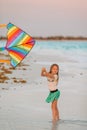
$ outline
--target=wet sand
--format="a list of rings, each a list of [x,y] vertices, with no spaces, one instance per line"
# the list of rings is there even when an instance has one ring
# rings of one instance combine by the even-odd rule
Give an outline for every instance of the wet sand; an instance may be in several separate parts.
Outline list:
[[[62,130],[66,129],[69,130],[87,130],[87,89],[86,84],[87,86],[87,69],[84,68],[83,64],[79,64],[76,62],[70,60],[63,57],[58,57],[58,59],[53,55],[54,56],[46,55],[42,56],[35,53],[36,52],[31,52],[29,56],[27,56],[19,66],[14,69],[11,65],[4,63],[0,63],[0,130],[30,130]],[[54,123],[52,123],[52,119],[50,105],[45,102],[45,98],[47,97],[48,93],[47,82],[46,78],[41,77],[40,74],[41,69],[43,66],[49,69],[49,67],[51,63],[58,63],[60,67],[60,78],[58,86],[59,91],[60,90],[61,94],[58,105],[59,105],[60,117],[61,121]],[[51,62],[50,60],[51,57]]]

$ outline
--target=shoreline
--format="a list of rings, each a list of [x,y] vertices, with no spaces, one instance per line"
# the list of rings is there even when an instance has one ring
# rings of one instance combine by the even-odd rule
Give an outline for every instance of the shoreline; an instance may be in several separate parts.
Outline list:
[[[75,41],[73,40],[79,41],[79,40],[83,41],[87,41],[87,37],[79,36],[49,36],[45,37],[41,36],[32,36],[33,39],[38,40],[48,40],[46,41],[50,40],[61,41],[68,41],[72,40]],[[0,40],[7,40],[7,37],[1,36],[0,35]]]

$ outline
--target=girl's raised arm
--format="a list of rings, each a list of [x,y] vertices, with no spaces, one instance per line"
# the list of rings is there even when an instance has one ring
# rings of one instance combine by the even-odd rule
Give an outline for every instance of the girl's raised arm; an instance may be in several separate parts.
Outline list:
[[[41,75],[42,76],[48,77],[54,79],[54,75],[46,71],[46,68],[42,68]]]

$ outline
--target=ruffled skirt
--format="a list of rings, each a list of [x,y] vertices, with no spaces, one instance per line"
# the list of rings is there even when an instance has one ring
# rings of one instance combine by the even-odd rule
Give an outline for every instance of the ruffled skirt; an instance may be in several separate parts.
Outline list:
[[[53,100],[58,100],[58,99],[60,96],[60,91],[58,89],[57,91],[53,91],[49,93],[48,97],[46,98],[46,102],[49,103],[55,101]]]

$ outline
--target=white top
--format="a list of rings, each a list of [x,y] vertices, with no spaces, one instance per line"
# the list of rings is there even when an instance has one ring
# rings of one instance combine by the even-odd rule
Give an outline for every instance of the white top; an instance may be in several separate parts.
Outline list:
[[[50,78],[47,78],[48,82],[48,87],[50,91],[53,91],[57,89],[58,79],[58,75],[54,75],[54,79]]]

